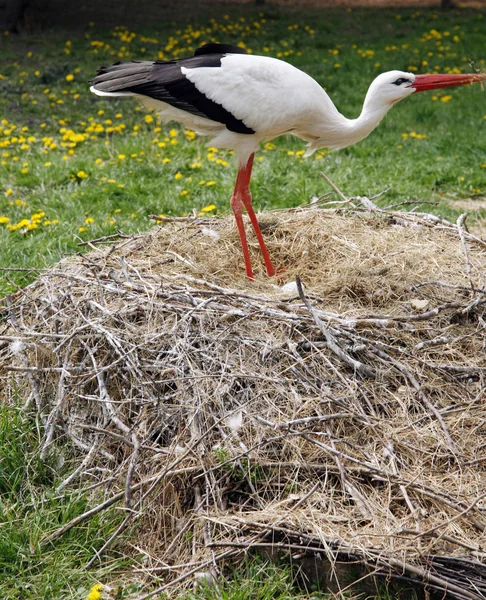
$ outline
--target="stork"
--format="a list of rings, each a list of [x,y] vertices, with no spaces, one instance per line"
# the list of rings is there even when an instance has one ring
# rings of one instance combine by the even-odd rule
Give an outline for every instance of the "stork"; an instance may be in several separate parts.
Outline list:
[[[254,155],[262,141],[268,141],[284,134],[292,134],[307,142],[306,157],[320,148],[341,149],[358,142],[369,135],[395,103],[416,92],[463,85],[486,79],[486,74],[416,74],[395,70],[380,74],[371,84],[366,95],[361,113],[357,119],[348,119],[339,112],[321,85],[304,72],[285,62],[271,57],[248,54],[241,47],[210,42],[197,49],[192,57],[166,61],[142,61],[120,62],[108,67],[102,67],[92,82],[91,91],[100,96],[136,96],[146,108],[157,111],[163,121],[177,121],[201,135],[212,136],[208,145],[234,150],[238,161],[238,172],[231,203],[241,243],[248,279],[254,279],[242,214],[245,209],[253,226],[269,276],[275,275],[275,271],[263,238],[252,204],[250,181]]]

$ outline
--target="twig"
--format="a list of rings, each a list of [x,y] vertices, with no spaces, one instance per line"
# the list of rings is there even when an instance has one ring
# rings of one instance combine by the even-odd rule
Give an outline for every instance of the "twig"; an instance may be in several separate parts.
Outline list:
[[[213,557],[210,559],[198,564],[196,567],[191,568],[191,563],[187,564],[185,567],[191,569],[180,576],[171,582],[164,585],[142,596],[139,596],[133,600],[145,600],[163,592],[181,582],[186,580],[195,573],[212,564],[220,562],[225,558],[226,558],[240,554],[241,552],[233,548]]]
[[[456,223],[458,232],[463,250],[465,258],[466,264],[466,274],[468,278],[471,289],[475,287],[473,282],[471,273],[472,269],[469,253],[466,242],[465,238],[464,229],[466,222],[467,214],[463,212],[458,218]]]
[[[392,357],[389,354],[378,348],[370,347],[370,351],[374,353],[381,358],[392,364],[399,372],[401,372],[416,391],[420,399],[434,415],[438,421],[446,437],[450,450],[455,454],[458,452],[442,416],[435,406],[430,402],[423,391],[420,383],[415,376],[403,363]]]
[[[115,494],[103,502],[73,519],[56,530],[51,534],[40,540],[39,544],[41,548],[51,543],[63,535],[69,530],[110,507],[125,497],[125,490]],[[170,477],[182,474],[189,473],[199,470],[199,467],[185,467],[185,468],[170,470],[168,469],[164,470],[164,477]],[[160,473],[157,473],[132,486],[132,492],[137,491],[146,485],[160,480]]]
[[[106,241],[122,238],[123,239],[136,239],[136,236],[127,235],[120,231],[114,234],[107,235],[90,240],[79,242],[76,246],[80,247],[88,245],[93,245],[98,243],[102,243]]]
[[[351,203],[351,200],[347,198],[341,190],[331,181],[327,175],[322,172],[320,172],[320,174],[331,187],[332,187],[345,203]]]
[[[53,438],[56,425],[61,413],[61,408],[65,400],[65,379],[69,372],[69,356],[71,348],[71,344],[69,344],[65,352],[63,363],[60,368],[61,370],[58,385],[57,400],[48,417],[45,424],[45,431],[40,456],[41,460],[45,459],[48,450]]]
[[[423,535],[430,535],[456,521],[463,516],[468,514],[482,499],[486,497],[486,493],[483,493],[476,498],[473,502],[457,515],[451,518],[424,532],[423,531]]]
[[[356,372],[368,378],[376,378],[376,371],[372,368],[351,357],[351,356],[341,349],[332,335],[326,328],[308,300],[305,296],[300,278],[297,275],[296,282],[299,295],[312,317],[314,321],[319,328],[326,340],[328,346],[339,358]]]

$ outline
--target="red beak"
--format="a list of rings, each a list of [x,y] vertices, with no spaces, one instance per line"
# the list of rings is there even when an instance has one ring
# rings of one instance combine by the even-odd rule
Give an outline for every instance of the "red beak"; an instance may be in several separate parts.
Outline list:
[[[419,92],[436,89],[459,86],[486,80],[486,73],[479,73],[475,74],[431,74],[417,75],[414,82],[411,87],[415,88],[415,92]]]

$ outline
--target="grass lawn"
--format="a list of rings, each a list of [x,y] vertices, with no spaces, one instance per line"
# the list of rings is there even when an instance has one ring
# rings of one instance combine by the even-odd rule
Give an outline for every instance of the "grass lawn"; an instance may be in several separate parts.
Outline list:
[[[241,44],[253,52],[283,58],[315,77],[326,89],[345,116],[357,117],[369,83],[379,73],[393,68],[418,72],[459,72],[485,68],[486,12],[462,9],[443,13],[432,10],[343,10],[291,13],[271,8],[245,10],[191,24],[154,24],[153,29],[131,31],[123,27],[101,32],[95,24],[84,32],[0,37],[0,269],[0,297],[35,278],[38,269],[51,265],[67,253],[80,251],[78,242],[122,231],[129,233],[154,227],[149,214],[180,215],[195,210],[213,214],[227,211],[236,171],[230,153],[206,147],[200,139],[176,125],[159,125],[155,116],[142,111],[132,99],[101,99],[89,93],[88,82],[99,65],[138,58],[167,59],[191,54],[201,43],[211,40]],[[439,203],[426,209],[455,219],[461,211],[454,208],[454,199],[486,197],[486,95],[479,85],[415,95],[396,106],[374,133],[361,143],[339,152],[320,151],[303,160],[304,144],[295,138],[281,138],[265,145],[257,158],[252,187],[257,209],[296,206],[329,191],[318,172],[323,171],[349,195],[372,195],[392,187],[380,201],[384,205],[406,201]],[[40,549],[38,540],[89,508],[88,496],[80,490],[57,492],[56,487],[68,475],[73,456],[49,465],[39,462],[37,449],[42,427],[24,410],[4,406],[0,411],[0,597],[7,599],[84,598],[95,581],[110,581],[126,567],[113,554],[103,569],[84,572],[83,567],[118,525],[116,512],[73,530],[52,547]],[[259,597],[240,581],[228,590],[226,598],[290,598],[291,586],[272,588]],[[127,597],[129,588],[121,588],[118,598]],[[279,574],[262,578],[279,582]]]

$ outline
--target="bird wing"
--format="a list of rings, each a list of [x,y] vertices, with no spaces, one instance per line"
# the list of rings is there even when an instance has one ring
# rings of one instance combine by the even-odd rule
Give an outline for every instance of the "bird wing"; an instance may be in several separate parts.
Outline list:
[[[94,89],[103,94],[113,95],[136,94],[163,102],[183,111],[223,124],[231,131],[244,134],[255,134],[254,130],[246,125],[243,119],[237,117],[220,102],[214,101],[197,87],[184,73],[184,69],[197,70],[201,69],[218,70],[226,52],[242,52],[242,48],[219,44],[208,44],[197,50],[193,57],[170,61],[134,61],[126,63],[117,63],[108,67],[102,67],[92,82]]]
[[[222,105],[229,112],[263,137],[280,135],[307,129],[309,125],[330,121],[339,113],[327,94],[315,80],[302,71],[283,61],[265,56],[228,54],[221,58],[221,67],[216,69],[204,67],[193,68],[188,64],[183,66],[182,70],[188,80],[192,82],[198,91],[215,103]]]

